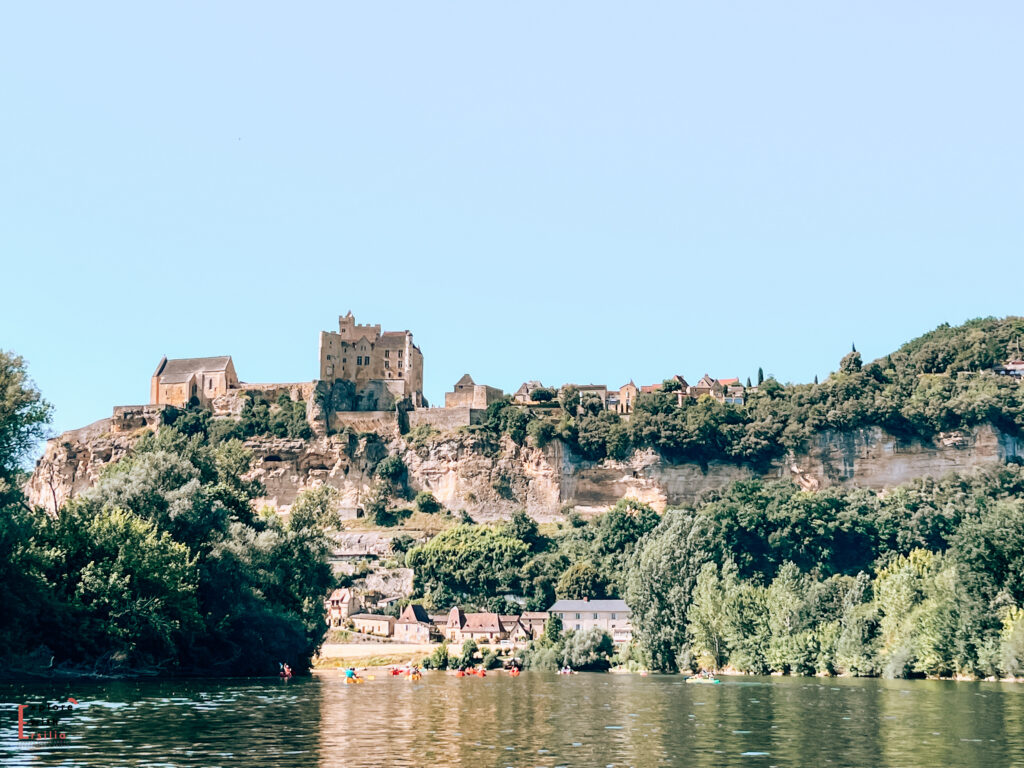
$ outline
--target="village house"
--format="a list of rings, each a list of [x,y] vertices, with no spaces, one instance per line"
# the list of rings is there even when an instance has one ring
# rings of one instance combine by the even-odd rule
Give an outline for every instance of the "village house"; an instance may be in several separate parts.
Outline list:
[[[383,637],[391,637],[394,631],[395,618],[391,616],[374,614],[358,613],[349,617],[352,623],[355,631],[367,634]]]
[[[506,638],[507,633],[499,615],[495,613],[464,613],[459,607],[453,607],[447,617],[444,634],[446,639],[451,642],[461,642],[471,639],[477,642],[490,643]]]
[[[515,392],[511,397],[514,403],[528,405],[534,402],[530,396],[534,390],[544,388],[542,383],[536,380],[532,380],[523,383]]]
[[[628,383],[619,388],[618,395],[618,400],[616,410],[619,414],[627,415],[632,413],[633,406],[639,393],[639,389],[631,379]]]
[[[994,372],[999,375],[1011,376],[1017,378],[1024,378],[1024,360],[1020,359],[1015,359],[1007,362],[994,368]]]
[[[199,358],[169,359],[165,356],[161,360],[151,378],[150,393],[150,403],[170,405],[184,409],[193,399],[200,405],[206,407],[215,398],[239,387],[239,381],[230,356]]]
[[[594,394],[601,400],[602,408],[607,409],[608,393],[608,389],[606,385],[597,385],[593,384],[581,385],[567,385],[564,386],[575,386],[582,400],[585,394]]]
[[[437,633],[425,609],[419,604],[408,604],[401,613],[393,628],[393,637],[397,640],[412,643],[430,643]]]
[[[540,638],[544,631],[545,626],[549,616],[548,612],[540,611],[536,612],[523,612],[519,617],[519,622],[529,633],[532,639],[536,640]]]
[[[517,645],[524,644],[534,639],[530,630],[520,620],[519,615],[499,615],[502,626],[505,631],[505,640]]]
[[[557,616],[561,619],[564,631],[586,631],[597,627],[609,633],[616,644],[629,643],[632,638],[632,630],[630,621],[631,611],[622,599],[595,600],[563,600],[557,601],[548,611],[551,616]]]
[[[474,409],[484,410],[492,403],[501,399],[505,395],[501,389],[484,385],[476,384],[470,375],[466,372],[455,385],[452,392],[445,393],[445,408],[467,407]]]
[[[334,627],[340,626],[353,614],[358,612],[363,607],[359,598],[351,588],[340,588],[333,591],[325,602],[329,626]]]

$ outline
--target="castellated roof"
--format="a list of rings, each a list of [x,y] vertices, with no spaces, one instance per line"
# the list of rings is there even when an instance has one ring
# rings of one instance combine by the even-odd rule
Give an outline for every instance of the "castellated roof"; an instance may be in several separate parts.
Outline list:
[[[231,361],[230,355],[204,358],[166,359],[162,360],[153,376],[160,376],[161,383],[186,383],[193,374],[201,372],[216,372],[225,370]]]

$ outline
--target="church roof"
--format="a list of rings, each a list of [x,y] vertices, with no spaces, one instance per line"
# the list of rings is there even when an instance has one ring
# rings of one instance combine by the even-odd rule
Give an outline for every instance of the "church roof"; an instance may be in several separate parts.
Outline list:
[[[159,376],[162,383],[183,383],[188,381],[192,375],[202,372],[215,372],[224,371],[231,362],[231,356],[220,356],[216,357],[175,359],[163,359],[154,376]]]
[[[475,383],[470,374],[466,373],[456,382],[456,387],[466,385],[474,385]]]

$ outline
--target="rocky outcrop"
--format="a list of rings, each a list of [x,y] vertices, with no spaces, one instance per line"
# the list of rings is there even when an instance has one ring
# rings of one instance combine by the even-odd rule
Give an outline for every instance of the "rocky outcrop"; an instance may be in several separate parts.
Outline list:
[[[540,449],[490,437],[487,433],[469,430],[443,433],[420,445],[411,445],[395,433],[357,435],[351,431],[313,438],[309,440],[258,438],[245,443],[255,456],[251,476],[262,481],[267,493],[257,502],[286,510],[303,490],[325,484],[338,490],[344,516],[356,517],[372,487],[374,467],[391,452],[401,455],[408,468],[409,494],[428,489],[452,512],[464,510],[479,521],[501,519],[521,508],[540,521],[560,520],[567,505],[585,513],[603,510],[624,496],[632,496],[659,508],[697,503],[704,494],[756,473],[748,467],[724,463],[672,465],[652,451],[638,451],[627,461],[589,462],[578,457],[557,440]],[[933,442],[903,441],[876,428],[841,433],[821,432],[802,453],[788,455],[759,473],[766,478],[790,477],[807,490],[843,485],[881,489],[924,476],[940,477],[950,472],[966,472],[1020,458],[1024,453],[1023,441],[985,425],[970,432],[943,434]],[[93,483],[104,465],[125,455],[136,438],[150,426],[131,432],[114,432],[108,419],[51,440],[26,489],[32,502],[52,510]]]

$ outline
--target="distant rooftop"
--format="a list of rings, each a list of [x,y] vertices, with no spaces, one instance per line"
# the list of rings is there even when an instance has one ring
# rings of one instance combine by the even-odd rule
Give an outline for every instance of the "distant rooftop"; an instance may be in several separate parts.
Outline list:
[[[618,599],[592,600],[567,600],[563,599],[556,602],[549,610],[549,612],[577,612],[596,611],[601,612],[605,611],[616,612],[629,612],[630,610],[624,600]]]

